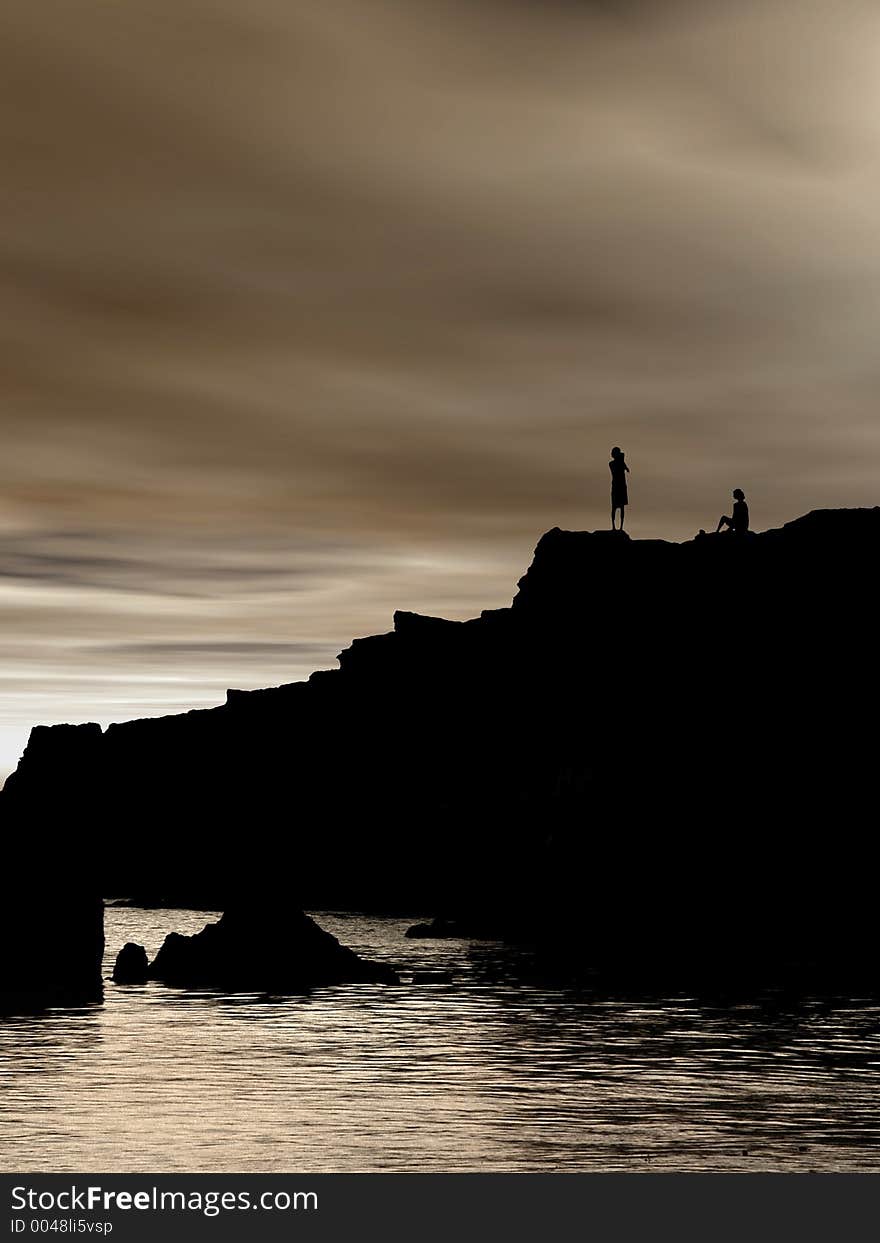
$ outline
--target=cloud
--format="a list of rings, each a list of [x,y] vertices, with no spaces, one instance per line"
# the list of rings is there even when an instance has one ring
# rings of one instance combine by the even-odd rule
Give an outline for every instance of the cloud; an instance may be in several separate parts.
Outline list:
[[[326,651],[326,644],[297,642],[281,643],[257,642],[174,642],[105,644],[92,650],[99,655],[124,655],[135,659],[155,657],[163,661],[182,659],[188,661],[197,660],[202,657],[230,657],[236,660],[275,658],[294,659],[299,663],[304,659],[320,658]]]
[[[136,645],[113,658],[114,676],[136,678],[148,645],[203,643],[215,656],[204,695],[245,675],[283,675],[283,643],[341,645],[353,634],[386,627],[395,604],[463,615],[504,601],[542,529],[606,522],[608,447],[623,442],[631,465],[632,532],[680,538],[715,520],[733,485],[747,488],[758,525],[771,526],[818,504],[875,504],[880,442],[874,414],[880,382],[874,335],[880,292],[875,206],[880,182],[876,6],[860,0],[563,3],[346,0],[131,0],[121,7],[82,0],[40,6],[9,0],[2,15],[0,139],[7,204],[0,246],[0,345],[4,449],[0,464],[0,639],[28,652],[26,668],[57,667],[32,639]],[[60,679],[55,696],[22,688],[5,712],[22,732],[31,719],[162,709],[137,697],[76,701]],[[252,643],[268,645],[262,668],[233,646]]]

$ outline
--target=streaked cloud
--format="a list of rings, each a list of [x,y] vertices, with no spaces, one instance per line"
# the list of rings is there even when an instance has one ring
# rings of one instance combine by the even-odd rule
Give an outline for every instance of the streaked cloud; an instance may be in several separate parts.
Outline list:
[[[606,523],[609,446],[623,443],[631,465],[632,533],[681,538],[714,521],[734,485],[746,487],[758,525],[771,526],[817,505],[875,504],[880,453],[876,327],[880,296],[876,203],[880,182],[880,11],[866,0],[592,2],[315,0],[73,0],[39,5],[9,0],[0,19],[0,135],[6,199],[0,245],[0,350],[5,453],[0,458],[0,652],[5,683],[0,730],[8,768],[33,720],[119,718],[213,701],[230,685],[276,683],[328,663],[353,635],[387,628],[394,606],[464,616],[505,602],[542,529]]]

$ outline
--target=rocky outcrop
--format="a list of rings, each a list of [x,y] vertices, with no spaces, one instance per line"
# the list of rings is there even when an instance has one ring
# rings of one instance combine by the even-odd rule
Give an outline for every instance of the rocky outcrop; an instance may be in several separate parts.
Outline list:
[[[7,855],[8,876],[15,884],[15,892],[8,892],[0,902],[0,1013],[32,1011],[54,1006],[77,1005],[99,1000],[102,995],[101,965],[104,946],[102,900],[85,889],[78,893],[75,880],[62,887],[45,875],[47,859],[29,846],[26,870],[20,872]],[[20,868],[24,865],[20,843],[13,849]]]
[[[880,551],[880,509],[819,511],[756,537],[702,536],[683,544],[633,540],[623,533],[551,531],[542,537],[511,606],[461,623],[396,613],[392,633],[356,640],[340,657],[340,668],[302,682],[257,692],[230,692],[224,705],[205,711],[111,726],[37,730],[0,800],[7,824],[42,835],[49,857],[70,824],[84,825],[79,851],[106,893],[147,893],[209,891],[227,911],[241,894],[271,890],[266,901],[287,905],[432,909],[538,943],[551,967],[676,982],[715,976],[877,981],[874,720],[878,676],[874,571]]]
[[[141,945],[131,942],[127,942],[118,953],[115,963],[112,978],[115,983],[122,984],[145,984],[149,977],[149,962],[145,948]]]
[[[191,936],[169,933],[150,967],[149,976],[172,986],[221,988],[226,990],[283,993],[304,991],[314,987],[347,983],[398,983],[397,973],[387,964],[368,961],[342,945],[301,911],[280,911],[259,903],[228,910],[218,922],[208,924],[197,934]]]

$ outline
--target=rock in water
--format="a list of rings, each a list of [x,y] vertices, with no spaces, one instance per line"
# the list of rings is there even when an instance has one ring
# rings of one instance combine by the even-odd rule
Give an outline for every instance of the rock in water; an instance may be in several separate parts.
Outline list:
[[[270,908],[252,904],[230,908],[217,923],[208,924],[199,933],[188,937],[174,932],[167,936],[149,970],[150,977],[171,985],[187,987],[215,987],[236,991],[295,992],[317,986],[344,983],[398,983],[397,973],[388,965],[365,960],[341,944],[301,911],[279,912],[273,901]]]
[[[18,887],[6,895],[0,906],[0,944],[3,954],[0,970],[0,1013],[27,1012],[53,1006],[78,1005],[99,1000],[102,995],[101,964],[104,946],[102,901],[83,884],[80,888],[72,880],[67,888],[54,884],[32,889],[24,883],[27,878],[36,878],[44,862],[33,842],[28,842],[26,860],[21,847],[13,846],[11,856],[7,856],[10,880],[16,879]]]
[[[114,982],[122,984],[141,984],[146,983],[149,973],[149,962],[145,947],[129,941],[122,948],[117,956],[112,976]]]

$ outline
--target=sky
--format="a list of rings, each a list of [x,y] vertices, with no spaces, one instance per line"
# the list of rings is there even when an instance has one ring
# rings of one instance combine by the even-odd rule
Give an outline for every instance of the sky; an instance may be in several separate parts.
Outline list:
[[[462,618],[508,603],[541,533],[554,526],[588,530],[609,524],[609,448],[622,445],[631,469],[627,526],[633,536],[685,539],[729,508],[731,488],[744,487],[759,530],[819,507],[879,502],[880,238],[880,6],[855,1],[400,0],[7,0],[0,18],[2,201],[0,308],[0,780],[14,767],[32,723],[120,720],[222,703],[226,688],[277,685],[329,666],[353,637],[388,630],[395,607]]]

